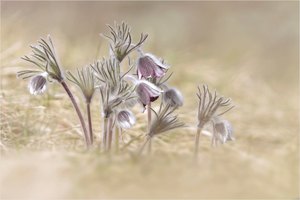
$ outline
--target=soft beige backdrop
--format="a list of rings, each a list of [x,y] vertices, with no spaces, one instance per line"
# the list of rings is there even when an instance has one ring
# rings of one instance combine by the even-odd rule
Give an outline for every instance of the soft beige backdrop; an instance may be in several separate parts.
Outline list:
[[[10,2],[1,2],[1,163],[0,169],[1,198],[101,198],[137,198],[141,197],[154,198],[189,198],[299,198],[299,125],[298,102],[299,32],[299,2]],[[30,96],[26,87],[27,82],[16,79],[16,72],[29,66],[19,58],[23,55],[30,53],[29,44],[34,44],[38,38],[51,34],[63,65],[70,70],[83,66],[107,54],[107,42],[98,34],[107,30],[104,24],[125,21],[132,26],[133,35],[137,39],[141,31],[150,34],[143,50],[165,58],[172,68],[174,75],[169,83],[180,89],[185,97],[185,105],[179,112],[181,117],[189,127],[165,135],[154,142],[155,154],[139,163],[132,161],[128,152],[112,158],[101,155],[97,152],[83,152],[78,121],[66,96],[58,85],[52,84],[46,95],[39,97]],[[225,116],[234,124],[236,141],[217,148],[210,148],[209,138],[205,136],[201,142],[200,162],[196,165],[192,162],[193,141],[196,121],[196,85],[206,83],[223,95],[231,97],[237,108]],[[100,133],[99,100],[96,96],[93,107],[95,133]],[[133,135],[141,133],[144,129],[145,116],[137,111],[138,123],[129,133]],[[134,151],[140,144],[134,142],[128,151]]]

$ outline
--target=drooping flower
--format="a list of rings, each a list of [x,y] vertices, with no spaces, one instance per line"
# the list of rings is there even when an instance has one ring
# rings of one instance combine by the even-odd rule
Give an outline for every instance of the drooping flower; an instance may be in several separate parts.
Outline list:
[[[183,97],[180,91],[175,88],[170,88],[168,89],[164,92],[162,98],[163,96],[163,100],[164,104],[170,105],[172,107],[179,107],[183,105]]]
[[[145,54],[140,57],[139,58],[137,62],[137,70],[138,78],[141,79],[142,77],[147,78],[159,78],[165,75],[166,72],[169,67],[165,64],[163,63],[157,58],[153,55],[148,53],[146,54]]]
[[[214,139],[222,143],[222,144],[228,142],[226,141],[230,141],[234,140],[233,135],[233,130],[231,125],[229,121],[225,120],[219,120],[218,122],[214,123],[214,133],[213,135]]]
[[[38,74],[32,77],[28,85],[29,92],[34,95],[36,95],[44,93],[47,87],[47,75],[48,75],[45,71],[44,73]]]
[[[148,105],[151,102],[155,101],[160,95],[163,91],[159,88],[153,84],[148,81],[142,80],[140,81],[139,81],[136,88],[136,92],[139,98],[139,99],[144,106]]]
[[[128,110],[122,110],[118,112],[116,117],[117,123],[119,126],[120,127],[126,129],[131,127],[135,124],[136,120],[132,112]]]

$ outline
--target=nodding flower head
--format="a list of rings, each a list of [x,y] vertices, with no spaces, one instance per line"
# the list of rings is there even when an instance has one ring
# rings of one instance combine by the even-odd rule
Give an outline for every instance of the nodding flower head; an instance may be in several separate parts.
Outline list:
[[[179,107],[183,105],[183,97],[180,91],[175,88],[171,88],[169,89],[168,89],[164,92],[162,97],[163,99],[163,103],[171,106],[172,107]]]
[[[49,75],[45,72],[40,74],[39,74],[32,77],[28,85],[29,91],[31,94],[36,95],[44,93],[47,87],[47,75]]]
[[[159,78],[165,75],[166,72],[168,68],[168,66],[164,64],[152,54],[145,54],[140,57],[139,58],[137,62],[137,70],[138,78],[141,79],[142,77],[147,78]]]
[[[116,117],[117,123],[119,126],[120,127],[125,129],[130,128],[135,124],[136,120],[132,112],[128,110],[122,110],[118,112]]]
[[[153,84],[148,81],[142,80],[140,81],[139,81],[136,88],[136,92],[139,98],[139,99],[144,106],[148,105],[151,102],[155,101],[160,95],[163,91],[159,88]]]
[[[233,130],[231,125],[229,121],[225,120],[218,120],[218,121],[214,123],[214,132],[213,137],[218,141],[222,143],[226,143],[228,141],[232,141],[234,140],[233,135]]]

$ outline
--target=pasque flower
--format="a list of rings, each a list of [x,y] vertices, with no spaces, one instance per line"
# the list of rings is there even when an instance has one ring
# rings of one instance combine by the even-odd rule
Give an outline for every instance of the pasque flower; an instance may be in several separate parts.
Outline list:
[[[163,99],[164,104],[170,105],[172,107],[177,107],[175,108],[182,106],[183,104],[183,97],[180,91],[175,88],[170,88],[168,89],[164,92],[162,97]]]
[[[159,88],[153,84],[148,81],[142,80],[140,80],[137,85],[136,90],[137,96],[138,94],[139,99],[144,106],[148,105],[151,102],[155,101],[160,95],[163,91]]]
[[[132,112],[128,110],[122,110],[118,112],[116,117],[117,123],[118,124],[120,128],[122,128],[126,129],[131,127],[135,124],[136,120]]]
[[[36,95],[44,93],[47,87],[47,75],[48,75],[45,71],[44,73],[38,74],[32,77],[28,85],[29,92],[34,95]]]
[[[137,62],[137,70],[138,78],[141,79],[142,77],[147,78],[159,78],[165,75],[166,72],[168,68],[169,67],[161,62],[163,61],[161,61],[153,55],[149,53],[145,54],[142,54],[142,56],[140,56]]]
[[[218,121],[214,123],[213,140],[214,143],[218,142],[223,143],[221,144],[228,142],[226,141],[230,141],[234,140],[233,135],[233,131],[232,126],[229,121],[225,120],[216,120]]]
[[[221,141],[224,140],[220,138],[220,133],[225,134],[227,134],[225,132],[227,128],[219,123],[219,117],[234,108],[234,107],[235,106],[231,105],[231,100],[230,98],[226,98],[222,96],[217,95],[217,92],[212,93],[205,84],[204,86],[203,84],[203,88],[202,90],[199,86],[197,96],[199,101],[198,106],[198,113],[197,115],[198,119],[198,123],[196,136],[195,141],[195,157],[197,157],[199,149],[199,141],[201,132],[204,127],[207,123],[212,122],[214,123],[214,134],[212,140],[212,145],[215,145],[217,141]],[[217,128],[216,126],[217,123]]]
[[[17,77],[21,77],[24,79],[31,78],[29,85],[29,89],[30,93],[35,95],[40,94],[45,91],[47,82],[47,78],[54,81],[58,82],[64,89],[68,95],[75,109],[81,124],[84,134],[86,142],[87,147],[91,146],[90,145],[89,138],[85,123],[82,114],[76,101],[65,80],[63,69],[58,60],[55,49],[54,45],[50,36],[48,36],[46,40],[42,38],[38,41],[38,45],[35,46],[31,45],[32,52],[32,56],[26,56],[22,57],[22,59],[34,65],[37,69],[31,69],[19,71],[17,74]]]

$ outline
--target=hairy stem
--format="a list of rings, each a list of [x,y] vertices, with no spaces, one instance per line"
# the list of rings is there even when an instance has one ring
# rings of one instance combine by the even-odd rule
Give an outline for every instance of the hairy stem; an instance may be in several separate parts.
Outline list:
[[[195,150],[194,155],[196,159],[198,157],[199,149],[199,145],[200,137],[202,129],[202,127],[198,127],[197,130],[197,132],[195,138]]]
[[[108,122],[108,118],[106,117],[104,117],[103,124],[103,133],[102,137],[103,151],[106,151],[107,147],[107,136]]]
[[[148,145],[148,153],[150,156],[152,149],[152,139],[150,137]]]
[[[150,132],[151,118],[151,101],[147,106],[147,121],[148,119],[147,124],[148,122],[147,126],[148,125],[147,127],[148,133]]]
[[[61,81],[61,84],[67,93],[75,109],[81,124],[82,130],[83,130],[86,144],[87,147],[89,148],[91,144],[90,145],[90,141],[87,129],[81,112],[76,101],[75,100],[74,96],[73,95],[65,81]]]
[[[89,133],[90,143],[93,144],[93,133],[92,126],[91,113],[90,106],[90,102],[89,102],[87,103],[86,104],[87,113],[88,119],[88,123]]]
[[[139,151],[138,154],[139,157],[142,153],[144,149],[147,144],[151,139],[151,137],[147,136]]]
[[[151,122],[151,101],[147,106],[147,116],[148,122],[147,120],[148,125],[147,129],[149,134],[150,130]],[[151,148],[152,150],[151,145],[151,139],[149,139],[148,150],[148,154],[152,153],[151,152]]]
[[[107,146],[107,150],[110,151],[111,149],[112,140],[113,130],[113,119],[111,115],[108,120],[108,137]]]
[[[119,142],[120,128],[116,126],[115,129],[115,150],[117,154],[119,151]]]

